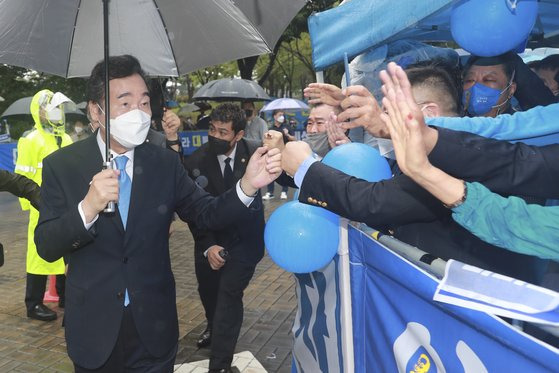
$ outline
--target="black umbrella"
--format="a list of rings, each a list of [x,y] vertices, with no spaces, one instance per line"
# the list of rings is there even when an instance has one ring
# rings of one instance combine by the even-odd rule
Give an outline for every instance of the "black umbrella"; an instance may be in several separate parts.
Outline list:
[[[271,99],[261,86],[251,80],[232,78],[225,78],[211,81],[202,86],[192,97],[196,100],[231,101],[252,100],[252,101],[271,100]]]

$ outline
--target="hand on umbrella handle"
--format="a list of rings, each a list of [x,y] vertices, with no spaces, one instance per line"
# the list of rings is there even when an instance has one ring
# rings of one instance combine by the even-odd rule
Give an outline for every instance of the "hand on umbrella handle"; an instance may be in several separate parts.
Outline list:
[[[116,212],[116,202],[114,201],[109,201],[106,207],[103,211],[103,213],[112,214]],[[104,169],[114,169],[112,159],[111,161],[105,162],[104,163]]]

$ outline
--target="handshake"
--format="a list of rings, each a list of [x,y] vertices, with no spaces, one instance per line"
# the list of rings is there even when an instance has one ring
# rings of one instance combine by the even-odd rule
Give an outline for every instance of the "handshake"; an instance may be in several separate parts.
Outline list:
[[[309,145],[302,141],[292,141],[285,144],[283,140],[283,136],[281,132],[273,130],[268,130],[264,136],[263,143],[269,150],[274,149],[279,149],[281,152],[281,167],[288,175],[293,176],[303,161],[311,155],[312,155],[312,151]]]

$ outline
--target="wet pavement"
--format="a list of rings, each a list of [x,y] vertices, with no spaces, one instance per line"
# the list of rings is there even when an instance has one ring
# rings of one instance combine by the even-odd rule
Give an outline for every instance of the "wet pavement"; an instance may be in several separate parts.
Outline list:
[[[73,365],[67,356],[62,324],[63,310],[54,303],[46,304],[57,312],[59,317],[55,322],[43,322],[27,318],[24,303],[25,281],[25,258],[27,234],[27,213],[20,210],[18,199],[2,191],[0,195],[0,239],[5,249],[5,264],[0,269],[0,372],[73,372]],[[291,373],[291,347],[292,343],[291,328],[296,311],[295,287],[292,276],[275,265],[266,255],[258,266],[244,297],[245,311],[244,322],[235,352],[249,351],[268,372]],[[173,223],[173,233],[170,239],[170,248],[177,289],[177,306],[179,318],[180,337],[176,364],[199,361],[209,358],[209,349],[197,349],[195,343],[197,336],[205,329],[205,319],[202,306],[198,297],[193,258],[193,240],[186,224],[180,221]],[[267,216],[284,201],[276,199],[264,203]],[[99,304],[99,313],[104,305]]]

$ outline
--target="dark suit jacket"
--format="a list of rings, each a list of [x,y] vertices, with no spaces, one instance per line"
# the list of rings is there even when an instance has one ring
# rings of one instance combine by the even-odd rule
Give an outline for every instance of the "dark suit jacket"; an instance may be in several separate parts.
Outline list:
[[[78,205],[87,193],[92,177],[101,170],[102,160],[95,135],[55,152],[44,160],[42,199],[39,222],[35,234],[38,254],[48,261],[53,261],[63,256],[67,257],[69,267],[66,284],[65,330],[69,356],[78,365],[91,369],[97,368],[106,361],[116,342],[123,313],[124,291],[128,289],[131,309],[138,333],[146,348],[155,356],[163,356],[177,343],[178,333],[174,278],[172,273],[168,245],[168,234],[174,211],[186,222],[196,222],[197,226],[218,229],[232,223],[239,224],[255,213],[260,214],[261,206],[257,201],[247,209],[232,190],[217,198],[212,197],[201,189],[189,178],[175,153],[147,143],[135,148],[132,188],[127,227],[125,231],[118,212],[112,215],[101,214],[92,228],[86,231],[78,211]]]
[[[429,156],[430,161],[437,167],[454,176],[469,181],[479,181],[496,193],[518,195],[523,195],[553,199],[559,198],[559,144],[540,147],[485,138],[474,134],[438,128],[439,136],[438,142]]]
[[[202,229],[194,222],[188,224],[195,240],[196,260],[206,260],[202,255],[210,246],[217,245],[224,247],[229,253],[228,261],[242,262],[256,265],[264,255],[264,214],[262,210],[260,214],[253,214],[253,219],[247,221],[245,229],[238,230],[236,226],[230,226],[220,230],[210,230]],[[206,143],[184,161],[185,165],[191,178],[211,195],[218,196],[226,192],[223,177],[217,156],[209,151],[209,145]],[[241,138],[237,145],[233,170],[235,181],[239,180],[245,172],[250,157],[258,147],[260,143]],[[260,191],[255,199],[261,200]]]
[[[546,262],[537,258],[512,252],[487,244],[460,226],[452,220],[450,213],[438,200],[405,175],[399,175],[389,180],[372,183],[349,176],[320,162],[316,162],[309,169],[303,181],[299,197],[300,202],[322,206],[346,218],[365,223],[371,227],[393,234],[397,238],[433,255],[446,260],[451,258],[537,284],[541,279]]]
[[[40,198],[40,188],[38,184],[24,176],[0,169],[0,191],[6,191],[18,197],[28,199],[35,208],[39,208]]]

